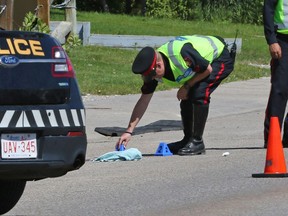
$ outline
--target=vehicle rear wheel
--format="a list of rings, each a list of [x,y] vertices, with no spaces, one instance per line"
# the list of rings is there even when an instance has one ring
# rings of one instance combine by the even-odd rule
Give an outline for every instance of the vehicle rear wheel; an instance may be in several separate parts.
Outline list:
[[[12,209],[16,204],[19,200],[22,195],[26,185],[26,181],[22,180],[0,180],[0,215],[6,213]]]

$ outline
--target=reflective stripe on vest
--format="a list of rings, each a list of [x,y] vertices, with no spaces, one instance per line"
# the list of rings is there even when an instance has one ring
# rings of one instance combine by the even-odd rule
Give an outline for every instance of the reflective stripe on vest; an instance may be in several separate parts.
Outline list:
[[[277,32],[283,33],[284,34],[288,34],[288,0],[279,0],[276,6],[274,17],[274,24],[278,26]]]
[[[184,68],[182,64],[181,64],[175,56],[173,50],[173,45],[174,39],[172,42],[171,40],[168,44],[168,54],[170,58],[170,59],[176,67],[180,69],[183,72],[185,72],[186,68]]]

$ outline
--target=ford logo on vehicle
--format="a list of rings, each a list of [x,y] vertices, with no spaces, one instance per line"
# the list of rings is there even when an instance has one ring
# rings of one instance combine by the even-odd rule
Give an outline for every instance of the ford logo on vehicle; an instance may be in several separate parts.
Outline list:
[[[13,56],[4,55],[6,56],[1,56],[0,59],[0,65],[4,66],[5,67],[14,67],[18,65],[19,63],[19,59],[17,57]]]

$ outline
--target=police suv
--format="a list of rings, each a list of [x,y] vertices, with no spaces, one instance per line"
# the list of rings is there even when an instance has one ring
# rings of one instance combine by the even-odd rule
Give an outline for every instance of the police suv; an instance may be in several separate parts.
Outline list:
[[[59,42],[49,35],[43,33],[0,30],[0,135],[1,139],[0,152],[0,214],[4,214],[14,207],[22,195],[27,181],[38,180],[50,177],[56,177],[64,175],[68,172],[80,168],[85,162],[87,139],[85,129],[85,111],[72,64]]]

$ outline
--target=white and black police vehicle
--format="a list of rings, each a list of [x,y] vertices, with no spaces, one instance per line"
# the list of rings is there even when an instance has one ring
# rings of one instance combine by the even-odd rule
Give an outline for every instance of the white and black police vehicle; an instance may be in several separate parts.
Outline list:
[[[78,169],[85,163],[87,140],[85,128],[85,111],[74,70],[70,60],[58,41],[49,35],[36,32],[8,31],[0,30],[0,136],[1,140],[0,147],[0,214],[4,214],[14,207],[23,193],[27,181],[41,180],[45,178],[62,176],[70,171]]]

